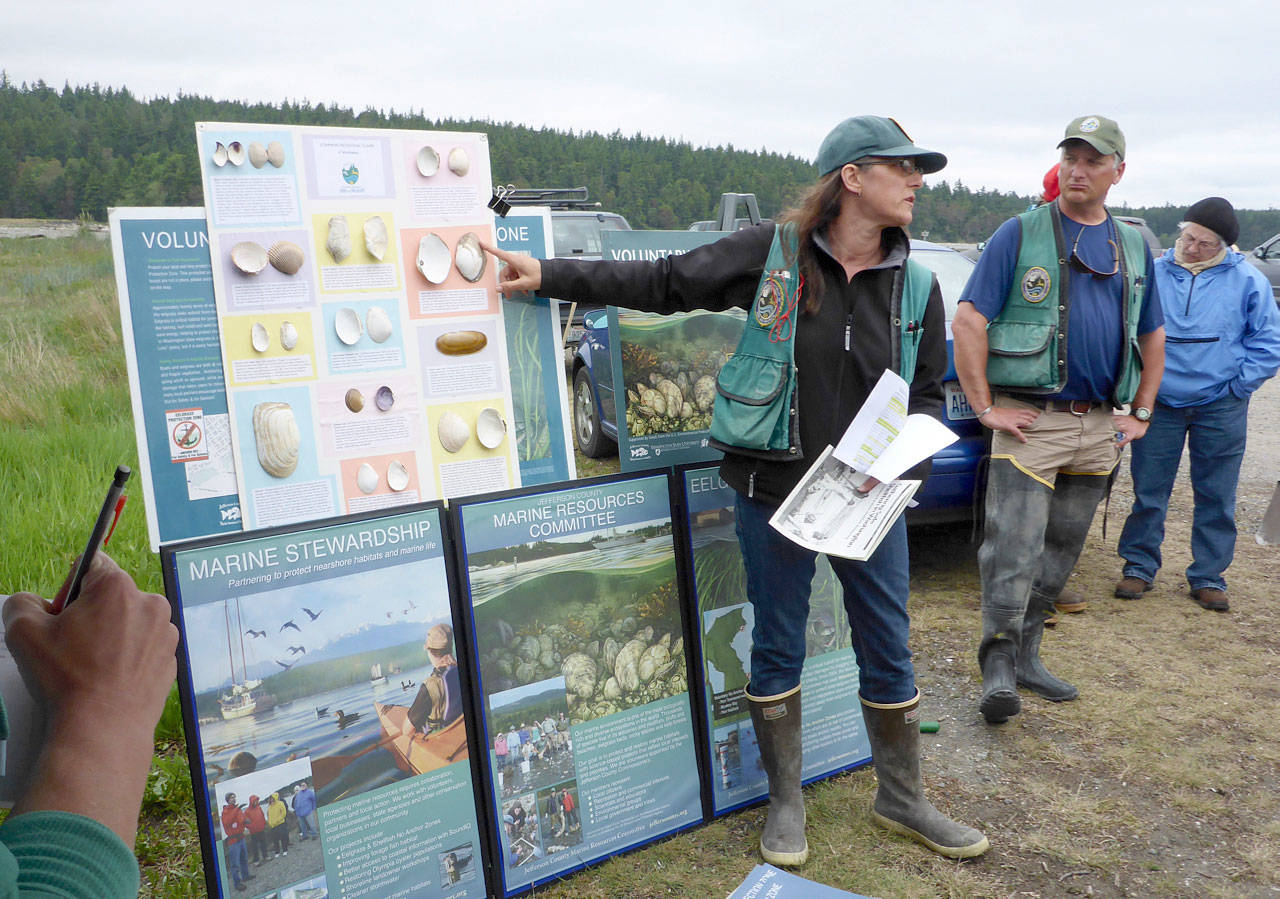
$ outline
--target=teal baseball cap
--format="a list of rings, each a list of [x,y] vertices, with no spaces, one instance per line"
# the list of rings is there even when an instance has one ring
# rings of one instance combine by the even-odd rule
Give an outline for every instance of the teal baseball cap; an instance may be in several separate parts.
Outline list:
[[[921,171],[927,174],[941,170],[947,163],[946,155],[917,147],[898,123],[890,118],[875,116],[857,116],[845,120],[836,126],[824,139],[819,149],[816,161],[820,176],[825,176],[856,160],[872,156],[913,158]]]

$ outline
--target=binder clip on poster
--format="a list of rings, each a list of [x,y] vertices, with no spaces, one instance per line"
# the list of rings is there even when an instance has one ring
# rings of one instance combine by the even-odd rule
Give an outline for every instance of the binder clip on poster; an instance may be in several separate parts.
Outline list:
[[[492,210],[501,218],[505,218],[513,206],[505,199],[515,192],[515,188],[513,184],[509,184],[505,186],[496,186],[492,198],[488,201],[487,206]]]

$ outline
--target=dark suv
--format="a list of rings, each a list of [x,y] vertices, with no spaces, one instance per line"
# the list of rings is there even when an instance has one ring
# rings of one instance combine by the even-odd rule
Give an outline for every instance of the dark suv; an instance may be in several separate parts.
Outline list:
[[[1277,303],[1280,304],[1280,233],[1255,248],[1251,253],[1246,253],[1246,258],[1251,262],[1266,276],[1270,283]]]

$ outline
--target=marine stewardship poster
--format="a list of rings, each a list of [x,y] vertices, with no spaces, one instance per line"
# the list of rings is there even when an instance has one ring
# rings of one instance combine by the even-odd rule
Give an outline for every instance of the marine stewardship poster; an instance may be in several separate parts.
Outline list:
[[[611,383],[617,417],[620,466],[626,472],[720,459],[721,453],[709,445],[709,430],[715,394],[715,378],[724,360],[736,348],[744,326],[745,311],[679,313],[665,316],[608,306],[611,373],[596,372],[596,382]],[[721,232],[657,231],[605,231],[602,238],[603,258],[611,260],[655,260],[684,253],[725,236]]]
[[[112,208],[109,217],[113,255],[149,539],[152,550],[157,552],[161,543],[239,531],[241,523],[204,212],[201,207],[184,208]]]
[[[481,709],[487,789],[491,797],[502,894],[513,895],[600,859],[703,821],[703,809],[688,674],[676,547],[667,476],[650,474],[453,503],[475,655],[479,664],[477,707]]]
[[[754,618],[747,594],[740,547],[735,532],[735,491],[720,478],[717,467],[690,466],[678,472],[684,490],[700,645],[695,649],[702,672],[708,743],[702,749],[708,754],[714,812],[721,814],[766,797],[767,782],[745,696],[749,673]],[[803,778],[807,783],[868,762],[871,756],[858,697],[858,671],[841,586],[825,557],[819,554],[812,585],[810,612],[805,632],[806,658],[802,674]]]
[[[267,527],[441,498],[509,489],[521,483],[511,425],[510,369],[494,266],[478,246],[494,237],[487,135],[474,133],[205,122],[195,125],[242,515],[247,528]]]
[[[432,504],[295,528],[162,547],[166,588],[180,625],[179,684],[210,896],[482,897],[486,890],[465,704],[469,675],[458,663],[450,557],[440,506]]]

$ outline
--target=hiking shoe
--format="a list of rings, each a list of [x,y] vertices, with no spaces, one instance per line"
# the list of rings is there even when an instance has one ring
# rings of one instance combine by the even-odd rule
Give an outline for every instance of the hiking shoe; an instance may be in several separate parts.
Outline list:
[[[1203,587],[1192,591],[1190,595],[1201,607],[1207,610],[1222,612],[1229,611],[1229,604],[1225,591],[1214,587]]]
[[[1115,586],[1114,594],[1117,598],[1128,599],[1139,599],[1146,592],[1152,589],[1152,584],[1134,576],[1125,576]]]
[[[1073,591],[1063,590],[1054,602],[1054,608],[1058,613],[1073,614],[1081,612],[1087,607],[1088,603],[1084,596]]]
[[[1044,627],[1055,627],[1058,622],[1057,615],[1051,615],[1044,619]]]

